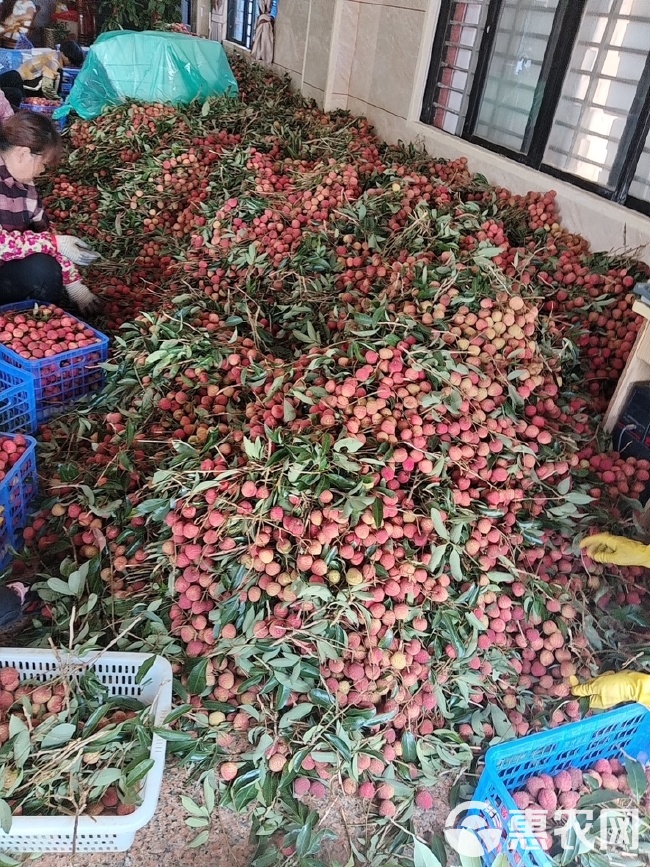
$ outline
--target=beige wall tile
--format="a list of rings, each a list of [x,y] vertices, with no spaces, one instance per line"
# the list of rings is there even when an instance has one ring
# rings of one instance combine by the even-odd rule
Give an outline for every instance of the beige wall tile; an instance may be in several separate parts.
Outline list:
[[[369,98],[372,85],[372,78],[375,71],[375,66],[382,10],[380,6],[367,4],[358,4],[359,14],[355,48],[349,83],[349,93],[351,97],[365,101]]]
[[[312,86],[305,83],[303,83],[302,92],[303,96],[307,99],[314,99],[318,105],[322,107],[324,102],[324,90]]]
[[[297,91],[301,93],[302,83],[302,73],[297,71],[288,69],[274,63],[274,70],[280,74],[288,74],[291,80],[292,87]]]
[[[335,66],[332,72],[332,78],[330,84],[334,94],[348,93],[357,42],[360,4],[354,0],[342,0],[340,11],[340,21],[338,31],[332,36],[336,40],[335,49]]]
[[[371,105],[384,109],[400,117],[407,117],[413,87],[424,22],[424,12],[381,5],[360,4],[359,23],[356,48],[350,83],[350,97],[367,101]]]
[[[309,31],[307,36],[306,55],[304,74],[304,82],[323,91],[326,89],[335,6],[334,0],[311,0],[311,10],[309,18]]]
[[[275,32],[274,62],[284,70],[290,70],[302,74],[307,35],[309,8],[309,0],[284,0],[279,4]]]
[[[397,7],[403,9],[411,9],[419,11],[426,11],[431,3],[431,0],[354,0],[359,4],[387,6]]]

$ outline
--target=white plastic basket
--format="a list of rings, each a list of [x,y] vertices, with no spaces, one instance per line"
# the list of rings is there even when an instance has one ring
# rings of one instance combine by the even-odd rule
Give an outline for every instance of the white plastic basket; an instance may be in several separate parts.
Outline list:
[[[13,818],[11,831],[7,834],[0,830],[0,851],[11,853],[30,853],[126,851],[133,845],[136,831],[145,826],[153,817],[159,797],[165,762],[166,741],[154,734],[150,754],[155,764],[144,780],[141,805],[132,814],[123,816],[103,816],[57,817],[17,816]],[[150,658],[150,654],[109,652],[89,655],[85,661],[63,651],[56,654],[49,650],[1,648],[0,653],[0,668],[12,666],[18,670],[21,680],[47,681],[58,675],[63,668],[77,665],[92,668],[101,683],[108,687],[110,695],[133,697],[153,707],[155,724],[159,726],[170,712],[172,695],[172,670],[169,662],[158,656],[140,685],[135,680],[142,664]]]

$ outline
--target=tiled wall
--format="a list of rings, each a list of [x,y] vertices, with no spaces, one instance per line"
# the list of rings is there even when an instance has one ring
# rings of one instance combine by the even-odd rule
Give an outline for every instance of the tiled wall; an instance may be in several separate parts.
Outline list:
[[[315,99],[321,106],[324,102],[330,59],[330,50],[336,4],[335,0],[282,0],[278,7],[275,29],[276,36],[275,40],[274,65],[282,71],[290,74],[296,85],[307,97]]]
[[[588,238],[596,250],[635,248],[650,243],[650,219],[476,146],[420,122],[419,117],[439,10],[440,0],[280,0],[276,22],[275,64],[279,70],[289,72],[297,88],[329,110],[340,108],[369,117],[381,137],[391,142],[404,141],[422,144],[433,155],[449,158],[467,156],[473,170],[518,193],[556,188],[564,225]],[[650,264],[650,249],[641,255]]]

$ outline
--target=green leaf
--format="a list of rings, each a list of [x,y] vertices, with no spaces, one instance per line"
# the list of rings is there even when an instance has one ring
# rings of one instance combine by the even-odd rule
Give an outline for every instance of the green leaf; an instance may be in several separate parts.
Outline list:
[[[68,584],[71,592],[76,596],[80,596],[85,588],[86,580],[90,566],[90,562],[84,562],[76,571],[72,572],[68,579]]]
[[[127,775],[125,784],[129,788],[131,788],[145,777],[153,767],[155,763],[153,759],[148,758],[138,763]]]
[[[88,786],[92,788],[104,789],[120,780],[122,776],[122,772],[116,768],[103,768],[92,774],[88,781]]]
[[[59,595],[75,596],[76,592],[64,581],[57,577],[50,577],[47,581],[47,586],[56,593],[61,594]]]
[[[463,582],[464,577],[461,564],[460,555],[456,549],[453,548],[449,556],[449,561],[450,569],[455,580],[459,582]]]
[[[156,656],[151,656],[146,660],[141,665],[136,676],[136,684],[142,684],[146,676],[156,662]]]
[[[13,739],[13,751],[14,763],[19,768],[23,768],[31,752],[31,745],[29,732],[25,730],[17,733]]]
[[[443,522],[441,512],[435,508],[431,508],[430,514],[434,527],[436,533],[441,539],[448,540],[449,536],[448,532]]]
[[[84,735],[86,736],[94,732],[99,723],[104,719],[111,709],[111,704],[105,703],[95,709],[88,718],[84,726]]]
[[[190,816],[189,818],[185,819],[185,823],[188,827],[195,828],[195,829],[208,827],[211,821],[207,818],[201,818]]]
[[[9,718],[9,734],[11,738],[20,733],[25,733],[30,734],[26,724],[22,718],[15,714],[11,714]]]
[[[432,573],[436,572],[443,560],[448,547],[446,543],[437,546],[432,549],[431,559],[427,568]]]
[[[444,867],[439,860],[429,848],[421,841],[417,838],[414,839],[414,867]]]
[[[490,245],[486,243],[486,245],[479,244],[477,251],[477,256],[489,259],[503,254],[504,250],[500,247]]]
[[[354,453],[361,449],[363,447],[363,443],[358,439],[351,437],[345,437],[337,440],[333,447],[334,451],[340,451],[344,449],[349,452]]]
[[[204,830],[188,844],[189,848],[197,848],[203,845],[208,842],[209,836],[209,830]]]
[[[408,763],[415,762],[417,758],[416,747],[416,739],[412,732],[405,732],[401,739],[402,755],[403,760]]]
[[[215,810],[216,798],[215,789],[213,784],[212,773],[211,775],[206,776],[203,782],[203,791],[205,807],[210,814]]]
[[[286,423],[293,421],[296,417],[296,414],[294,406],[289,400],[285,398],[283,402],[283,421]]]
[[[434,834],[431,839],[430,847],[434,854],[441,863],[442,867],[446,867],[447,861],[447,853],[444,841],[444,839],[441,834]]]
[[[617,791],[606,790],[602,789],[598,789],[588,794],[582,796],[578,804],[578,809],[595,806],[611,802],[615,800],[620,796]]]
[[[0,827],[4,833],[10,833],[12,822],[12,814],[10,806],[4,799],[0,799]]]
[[[60,746],[69,742],[76,732],[76,725],[69,723],[62,723],[57,725],[43,737],[41,744],[43,748],[55,747]]]
[[[199,696],[203,694],[207,687],[207,667],[210,661],[209,659],[203,658],[193,667],[187,681],[187,689],[190,694]]]
[[[381,528],[383,524],[384,511],[384,507],[383,500],[377,496],[373,504],[373,518],[375,525],[377,529]]]
[[[593,502],[594,498],[586,494],[578,492],[572,492],[566,495],[566,500],[571,503],[579,505],[585,505]]]
[[[206,808],[198,805],[189,797],[181,794],[180,799],[185,810],[192,816],[200,818],[207,818],[208,814]]]
[[[640,762],[630,757],[626,757],[624,761],[630,789],[636,801],[639,802],[646,792],[647,788],[647,781],[643,766]]]
[[[237,811],[242,811],[249,804],[256,799],[258,791],[257,786],[260,774],[259,769],[253,769],[239,777],[234,781],[231,787],[231,796]]]
[[[314,705],[306,702],[302,702],[290,708],[280,716],[279,727],[283,728],[294,723],[302,719],[310,713],[313,709]]]
[[[313,689],[308,693],[308,697],[311,702],[319,707],[328,708],[336,707],[337,703],[335,698],[331,694],[324,690],[320,689]]]

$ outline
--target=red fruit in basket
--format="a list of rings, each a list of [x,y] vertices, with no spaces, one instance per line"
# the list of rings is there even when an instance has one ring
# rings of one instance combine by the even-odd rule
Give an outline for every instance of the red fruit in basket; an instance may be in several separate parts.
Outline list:
[[[572,785],[572,790],[578,790],[582,786],[583,782],[583,773],[580,769],[572,767],[568,771],[571,777]]]
[[[533,799],[529,793],[525,791],[518,791],[513,794],[513,799],[518,809],[523,810],[529,807],[533,803]]]
[[[560,793],[558,801],[560,807],[565,810],[572,810],[576,808],[580,799],[580,793],[575,791],[568,791]]]
[[[117,790],[113,788],[108,788],[105,793],[100,802],[106,807],[116,807],[119,802],[119,798]]]
[[[540,806],[549,813],[554,813],[557,808],[557,796],[555,792],[549,789],[544,788],[539,791],[537,797],[537,801]]]
[[[546,787],[544,780],[540,777],[533,777],[527,781],[525,785],[526,790],[533,798],[537,797],[538,792]]]
[[[617,774],[625,773],[625,769],[622,763],[618,758],[614,758],[609,759],[611,772]]]
[[[568,792],[572,789],[573,785],[571,776],[569,772],[565,770],[566,771],[560,771],[554,778],[554,782],[556,789],[560,792]]]
[[[13,692],[18,688],[20,681],[19,673],[14,667],[8,666],[0,669],[0,684],[9,691]]]
[[[601,775],[605,773],[609,774],[612,773],[612,770],[610,762],[608,759],[598,759],[593,766],[593,770],[597,771]]]
[[[601,782],[602,788],[609,790],[617,790],[619,787],[619,781],[617,776],[613,774],[609,773],[601,773]]]

